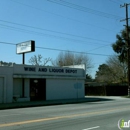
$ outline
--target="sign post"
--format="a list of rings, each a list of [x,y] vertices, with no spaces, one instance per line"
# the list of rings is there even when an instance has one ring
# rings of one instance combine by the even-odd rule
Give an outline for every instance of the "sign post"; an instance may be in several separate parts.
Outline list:
[[[18,44],[16,44],[16,53],[18,54],[22,54],[22,64],[25,64],[25,53],[34,52],[35,50],[35,41],[30,40],[30,41],[23,42]],[[24,78],[22,78],[22,95],[24,98]]]
[[[22,64],[25,64],[25,53],[23,53],[23,59],[22,57],[23,61]]]

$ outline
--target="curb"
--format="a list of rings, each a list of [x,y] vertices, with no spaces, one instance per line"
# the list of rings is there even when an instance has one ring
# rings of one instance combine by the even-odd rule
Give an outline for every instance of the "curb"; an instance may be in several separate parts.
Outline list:
[[[71,104],[75,104],[87,102],[93,102],[100,101],[100,99],[96,98],[98,99],[93,99],[89,98],[91,99],[86,99],[80,100],[82,99],[74,100],[65,100],[51,101],[45,101],[41,102],[37,101],[33,102],[24,102],[14,103],[0,104],[0,110],[10,109],[23,108],[36,107],[45,106],[60,105]]]

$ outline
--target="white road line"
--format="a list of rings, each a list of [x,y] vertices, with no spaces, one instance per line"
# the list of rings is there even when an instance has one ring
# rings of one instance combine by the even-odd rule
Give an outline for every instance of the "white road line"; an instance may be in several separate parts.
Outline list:
[[[101,126],[97,126],[95,127],[88,128],[86,129],[82,129],[85,130],[89,130],[99,128]]]

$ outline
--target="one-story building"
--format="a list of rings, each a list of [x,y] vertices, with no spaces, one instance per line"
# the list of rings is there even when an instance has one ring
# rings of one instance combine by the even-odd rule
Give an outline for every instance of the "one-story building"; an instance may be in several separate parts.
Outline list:
[[[48,100],[67,99],[71,99],[84,98],[84,91],[85,75],[85,71],[83,68],[61,67],[40,66],[23,65],[19,65],[15,64],[14,65],[10,67],[6,66],[0,66],[0,103],[8,103],[25,101],[42,100]]]

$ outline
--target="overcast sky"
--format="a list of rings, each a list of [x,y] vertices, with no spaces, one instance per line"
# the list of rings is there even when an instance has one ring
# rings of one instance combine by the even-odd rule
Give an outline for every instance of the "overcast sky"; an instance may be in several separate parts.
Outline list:
[[[22,42],[30,40],[34,40],[36,44],[36,51],[32,53],[26,53],[26,59],[25,63],[29,65],[28,61],[31,56],[41,54],[45,58],[49,57],[54,60],[61,51],[65,50],[70,51],[81,52],[87,55],[92,59],[94,66],[90,74],[94,77],[95,73],[100,65],[106,62],[109,55],[113,55],[115,53],[112,49],[111,44],[116,41],[116,34],[119,34],[122,29],[124,29],[125,21],[121,22],[119,21],[125,18],[125,8],[120,8],[120,5],[123,5],[125,3],[130,3],[130,0],[0,0],[0,53],[1,53],[0,57],[0,61],[10,62],[14,62],[18,64],[22,64],[22,55],[16,55],[16,44]],[[130,5],[129,7],[129,18],[130,16]]]

